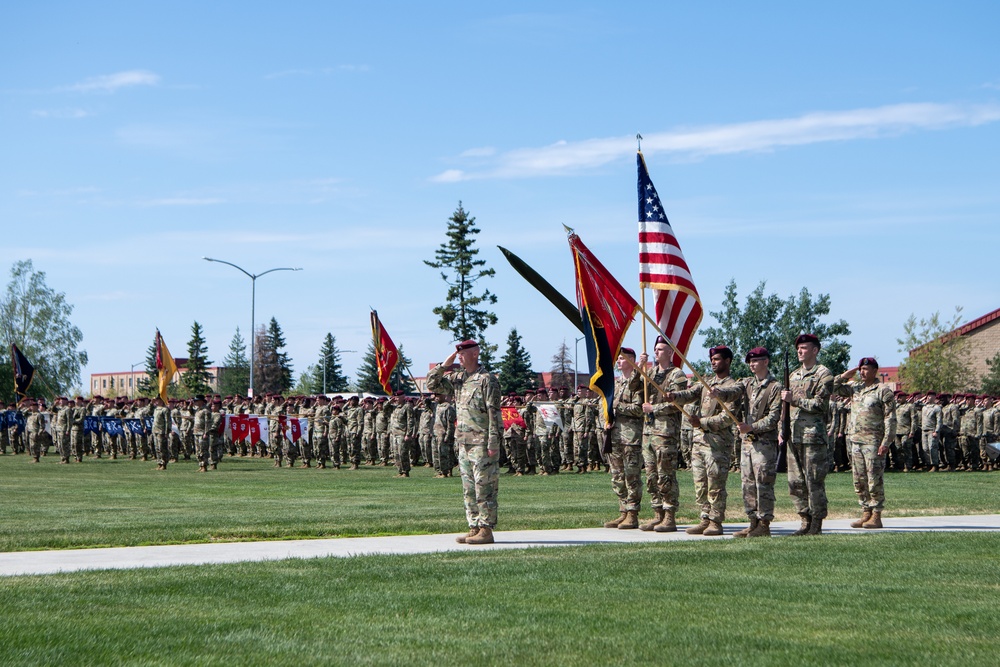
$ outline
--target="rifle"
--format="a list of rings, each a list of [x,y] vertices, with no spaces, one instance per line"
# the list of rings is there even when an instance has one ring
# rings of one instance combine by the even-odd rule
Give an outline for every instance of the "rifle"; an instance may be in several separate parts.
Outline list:
[[[776,465],[776,471],[782,471],[784,461],[786,461],[787,448],[791,437],[790,410],[790,405],[787,401],[782,401],[779,435],[779,447]],[[783,390],[790,390],[790,375],[788,351],[786,347],[784,354]]]

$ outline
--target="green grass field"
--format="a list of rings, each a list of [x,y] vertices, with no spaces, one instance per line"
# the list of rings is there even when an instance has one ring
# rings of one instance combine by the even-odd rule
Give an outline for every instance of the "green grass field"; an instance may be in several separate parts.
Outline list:
[[[659,665],[996,665],[1000,659],[1000,534],[873,534],[791,539],[615,545],[405,556],[376,556],[0,578],[0,665],[213,665],[409,664],[612,665],[641,662]],[[463,528],[459,479],[435,480],[428,469],[417,469],[409,480],[393,480],[394,469],[276,470],[265,460],[231,458],[215,473],[197,474],[193,463],[184,461],[159,474],[151,463],[103,460],[62,467],[50,456],[35,465],[11,455],[0,457],[0,498],[5,516],[0,526],[0,550],[331,536],[460,532]],[[614,514],[616,506],[606,474],[501,479],[501,529],[592,527]],[[1000,512],[1000,473],[889,474],[887,516]],[[853,516],[858,512],[848,473],[827,478],[832,516]],[[682,522],[695,520],[690,475],[680,472]],[[730,475],[730,519],[742,520],[738,475]],[[779,515],[793,518],[782,475],[778,485]]]
[[[431,468],[417,468],[409,479],[394,479],[395,468],[363,467],[359,471],[273,468],[268,460],[227,457],[218,470],[199,475],[195,462],[181,461],[158,473],[153,463],[118,459],[87,460],[82,464],[60,465],[52,455],[32,465],[25,456],[0,456],[0,502],[5,516],[0,525],[0,551],[245,540],[461,532],[465,529],[459,478],[433,479]],[[565,474],[549,477],[502,477],[500,485],[500,529],[596,527],[618,512],[607,474],[591,473],[585,475]],[[889,474],[886,484],[887,504],[886,517],[931,514],[990,513],[1000,511],[1000,473]],[[827,484],[831,516],[854,516],[859,512],[849,473],[830,474]],[[697,521],[690,474],[679,472],[681,507],[679,522]],[[729,520],[744,521],[738,474],[729,475]],[[777,519],[795,519],[783,474],[777,482]],[[646,504],[642,516],[653,514]]]

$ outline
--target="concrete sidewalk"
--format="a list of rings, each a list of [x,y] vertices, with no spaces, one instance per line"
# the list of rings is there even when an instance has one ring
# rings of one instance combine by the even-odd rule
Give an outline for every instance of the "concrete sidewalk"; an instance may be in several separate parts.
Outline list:
[[[454,538],[458,534],[245,542],[0,553],[0,576],[35,575],[84,570],[121,569],[276,560],[292,558],[341,557],[381,554],[414,554],[456,551],[475,551],[615,543],[640,543],[703,540],[717,540],[721,538],[686,535],[682,526],[677,533],[660,534],[635,530],[626,531],[598,528],[551,530],[502,531],[495,533],[496,544],[483,546],[459,545]],[[882,532],[963,532],[1000,531],[1000,515],[967,515],[963,516],[936,516],[884,519],[885,528],[881,530],[851,529],[851,518],[824,521],[824,534],[872,534]],[[786,536],[798,528],[798,520],[772,523],[771,530],[774,537]],[[747,524],[726,523],[724,539]]]

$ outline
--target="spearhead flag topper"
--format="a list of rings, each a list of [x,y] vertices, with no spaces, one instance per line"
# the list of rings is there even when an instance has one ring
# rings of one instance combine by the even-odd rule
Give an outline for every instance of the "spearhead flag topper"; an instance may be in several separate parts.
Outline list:
[[[177,371],[175,362],[163,340],[159,331],[157,328],[155,341],[156,365],[159,372],[159,396],[166,404],[167,400],[167,388]]]
[[[11,349],[13,373],[15,384],[15,391],[19,399],[25,397],[30,386],[34,378],[35,370],[33,366],[15,344],[11,343]]]
[[[637,155],[638,180],[639,254],[639,278],[640,288],[649,287],[653,289],[655,300],[655,318],[660,331],[672,342],[676,348],[686,355],[703,315],[703,308],[689,268],[656,191],[650,179],[643,155],[640,151]],[[680,368],[682,361],[681,356],[674,352],[673,365]]]
[[[375,310],[371,310],[371,324],[375,353],[378,379],[387,396],[393,396],[393,391],[390,384],[391,375],[399,361],[399,354],[396,346],[383,327]]]
[[[614,365],[619,353],[626,333],[640,306],[589,250],[575,233],[569,230],[569,243],[575,264],[577,301],[584,328],[590,375],[590,388],[600,394],[606,423],[613,424]]]

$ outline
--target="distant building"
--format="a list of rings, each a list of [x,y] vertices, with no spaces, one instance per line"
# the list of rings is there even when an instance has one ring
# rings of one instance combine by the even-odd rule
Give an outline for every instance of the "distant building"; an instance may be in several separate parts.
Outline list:
[[[990,360],[1000,352],[1000,308],[958,327],[941,337],[946,341],[959,336],[965,339],[966,349],[969,353],[969,369],[972,375],[974,385],[968,390],[978,390],[981,380],[989,371],[986,362]],[[915,353],[919,353],[922,346],[909,351],[909,356],[913,357]]]
[[[90,377],[90,395],[111,396],[123,396],[134,397],[138,391],[138,384],[146,375],[145,368],[138,367],[130,371],[103,373],[92,373]],[[227,370],[221,366],[213,366],[205,368],[210,377],[208,383],[214,392],[218,392],[220,376]],[[187,358],[174,358],[180,376],[186,372]]]

